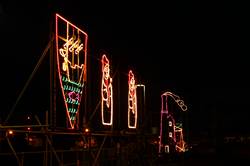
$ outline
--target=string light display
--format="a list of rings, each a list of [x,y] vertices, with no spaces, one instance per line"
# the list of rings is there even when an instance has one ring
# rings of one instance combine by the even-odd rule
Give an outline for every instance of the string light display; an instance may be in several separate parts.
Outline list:
[[[133,73],[132,70],[130,70],[128,76],[128,128],[136,128],[137,126],[137,100],[136,87],[135,78]]]
[[[112,125],[113,121],[113,92],[112,83],[112,79],[110,76],[110,66],[109,61],[105,54],[102,57],[102,75],[101,92],[101,97],[102,95],[101,104],[101,108],[102,124],[105,125]]]
[[[72,129],[78,126],[79,111],[81,100],[83,93],[83,89],[84,83],[86,79],[87,46],[88,35],[83,31],[58,14],[56,14],[56,53],[57,65],[59,77],[60,84],[65,105],[66,113],[67,118],[69,123],[68,127]]]
[[[186,151],[185,146],[186,148],[186,144],[184,140],[182,123],[180,122],[177,123],[173,114],[174,113],[169,110],[169,102],[168,97],[171,97],[177,104],[182,111],[187,111],[187,107],[184,103],[184,101],[180,99],[180,97],[170,92],[166,92],[161,95],[161,104],[162,102],[161,111],[160,134],[159,139],[159,153],[165,152],[169,153],[170,151],[171,150],[177,152],[184,152]]]

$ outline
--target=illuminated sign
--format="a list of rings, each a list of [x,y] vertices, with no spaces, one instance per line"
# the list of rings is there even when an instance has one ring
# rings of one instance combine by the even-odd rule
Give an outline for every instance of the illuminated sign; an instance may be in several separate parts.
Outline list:
[[[137,126],[137,98],[136,89],[135,78],[133,73],[132,70],[130,70],[128,76],[128,128],[136,128]]]
[[[69,128],[73,129],[78,125],[79,111],[81,100],[83,93],[83,88],[86,77],[87,47],[87,43],[88,35],[83,31],[74,25],[58,14],[56,14],[56,55],[59,78],[66,111],[66,115],[69,123]]]
[[[167,154],[171,151],[180,152],[185,152],[186,150],[186,144],[184,140],[183,132],[182,123],[177,123],[174,116],[173,115],[173,110],[169,110],[169,101],[168,97],[171,97],[177,104],[182,111],[186,111],[187,107],[184,103],[184,101],[180,99],[180,97],[170,92],[166,92],[160,96],[162,101],[161,100],[162,105],[161,112],[160,133],[159,139],[159,153],[161,153],[163,148]]]
[[[102,124],[105,125],[112,125],[113,121],[113,96],[112,83],[112,79],[110,76],[110,68],[109,61],[105,54],[102,57],[102,74],[101,91],[101,97],[102,95],[101,104],[101,108]]]

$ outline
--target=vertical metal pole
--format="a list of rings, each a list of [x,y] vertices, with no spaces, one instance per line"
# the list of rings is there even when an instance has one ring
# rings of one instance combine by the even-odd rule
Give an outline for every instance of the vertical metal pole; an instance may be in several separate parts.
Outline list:
[[[117,117],[118,121],[118,123],[117,121],[118,125],[117,123],[118,129],[121,129],[121,125],[120,121],[121,117],[121,109],[120,104],[121,106],[120,99],[120,72],[118,68],[117,74],[118,72],[117,83],[118,83],[117,90],[117,97],[118,101],[117,99],[117,104],[118,110],[117,108],[118,112],[118,119]]]
[[[8,137],[7,135],[6,138],[6,139],[10,148],[11,148],[11,150],[15,157],[19,166],[22,166],[21,162],[14,148],[11,143],[11,142]]]
[[[54,126],[52,124],[53,119],[52,121],[53,117],[52,117],[53,115],[53,71],[54,73],[53,68],[53,53],[52,55],[50,50],[50,126]],[[52,24],[49,26],[51,26],[50,28],[51,30],[49,31],[52,31]],[[50,32],[50,36],[52,36],[52,32]]]
[[[145,120],[146,122],[145,118],[146,118],[145,114],[146,108],[145,103],[146,105],[145,100],[145,85],[143,84],[138,84],[137,83],[136,88],[138,87],[142,87],[143,89],[143,95],[142,93],[143,97],[143,102],[140,98],[140,102],[141,108],[139,109],[142,109],[141,117],[139,118],[142,119],[138,122],[141,122],[141,127],[140,127],[143,132],[146,132],[144,131],[145,127]]]
[[[143,100],[144,104],[144,114],[143,112],[144,119],[143,128],[146,129],[147,127],[145,123],[149,121],[147,119],[148,117],[146,115],[146,93],[145,84],[143,88],[144,92],[144,100],[143,98],[144,102]],[[145,132],[145,131],[144,130],[144,132]]]
[[[52,130],[54,130],[56,126],[56,73],[55,62],[56,62],[54,54],[54,42],[52,42],[50,49],[50,126]],[[53,22],[54,19],[51,21],[50,28],[50,37],[51,39],[55,39],[54,30],[54,26]],[[53,160],[52,154],[53,156],[52,149],[51,147],[50,156],[50,164],[51,166],[53,165],[52,158]],[[50,136],[51,142],[53,141],[52,136]],[[47,142],[49,136],[47,136]],[[53,19],[54,17],[54,16],[52,17]]]
[[[47,166],[48,160],[48,139],[46,139],[45,144],[45,151],[44,162],[44,166]],[[48,134],[48,125],[49,123],[48,110],[46,112],[46,117],[45,122],[46,126],[45,130],[46,128],[46,133],[44,134]]]
[[[76,154],[76,166],[80,166],[80,164],[79,155],[80,151],[77,151]]]
[[[55,63],[56,61],[54,55],[54,42],[53,43],[52,41],[50,48],[50,125],[53,130],[55,128],[56,120],[56,72]],[[53,42],[55,38],[53,31],[53,23],[51,23],[51,28],[50,37]],[[53,22],[52,20],[51,22]]]
[[[90,77],[90,74],[88,74],[90,69],[90,67],[88,61],[90,61],[90,58],[88,58],[88,53],[85,58],[85,69],[86,75],[84,85],[84,108],[83,123],[83,128],[86,128],[88,124],[87,125],[88,119],[87,120],[88,112],[88,99],[90,98],[89,95],[91,93],[88,93],[89,83],[88,85],[88,80],[89,80],[91,79],[87,77]]]

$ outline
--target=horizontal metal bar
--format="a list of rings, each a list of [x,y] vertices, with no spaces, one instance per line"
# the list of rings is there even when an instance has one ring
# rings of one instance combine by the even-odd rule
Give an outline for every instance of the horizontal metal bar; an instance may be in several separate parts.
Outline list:
[[[33,128],[36,127],[48,127],[48,125],[20,125],[6,126],[0,125],[0,130],[2,128],[3,129],[7,129],[20,128],[33,127]]]

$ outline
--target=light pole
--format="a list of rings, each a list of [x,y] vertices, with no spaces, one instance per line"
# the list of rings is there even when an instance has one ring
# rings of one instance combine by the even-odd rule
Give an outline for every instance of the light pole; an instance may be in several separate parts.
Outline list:
[[[145,122],[144,118],[145,120],[146,106],[146,101],[145,97],[146,99],[145,94],[145,85],[143,84],[138,84],[137,83],[136,88],[139,87],[143,88],[143,105],[142,109],[143,107],[142,118],[143,118],[142,121],[142,127],[144,130],[145,126]]]

